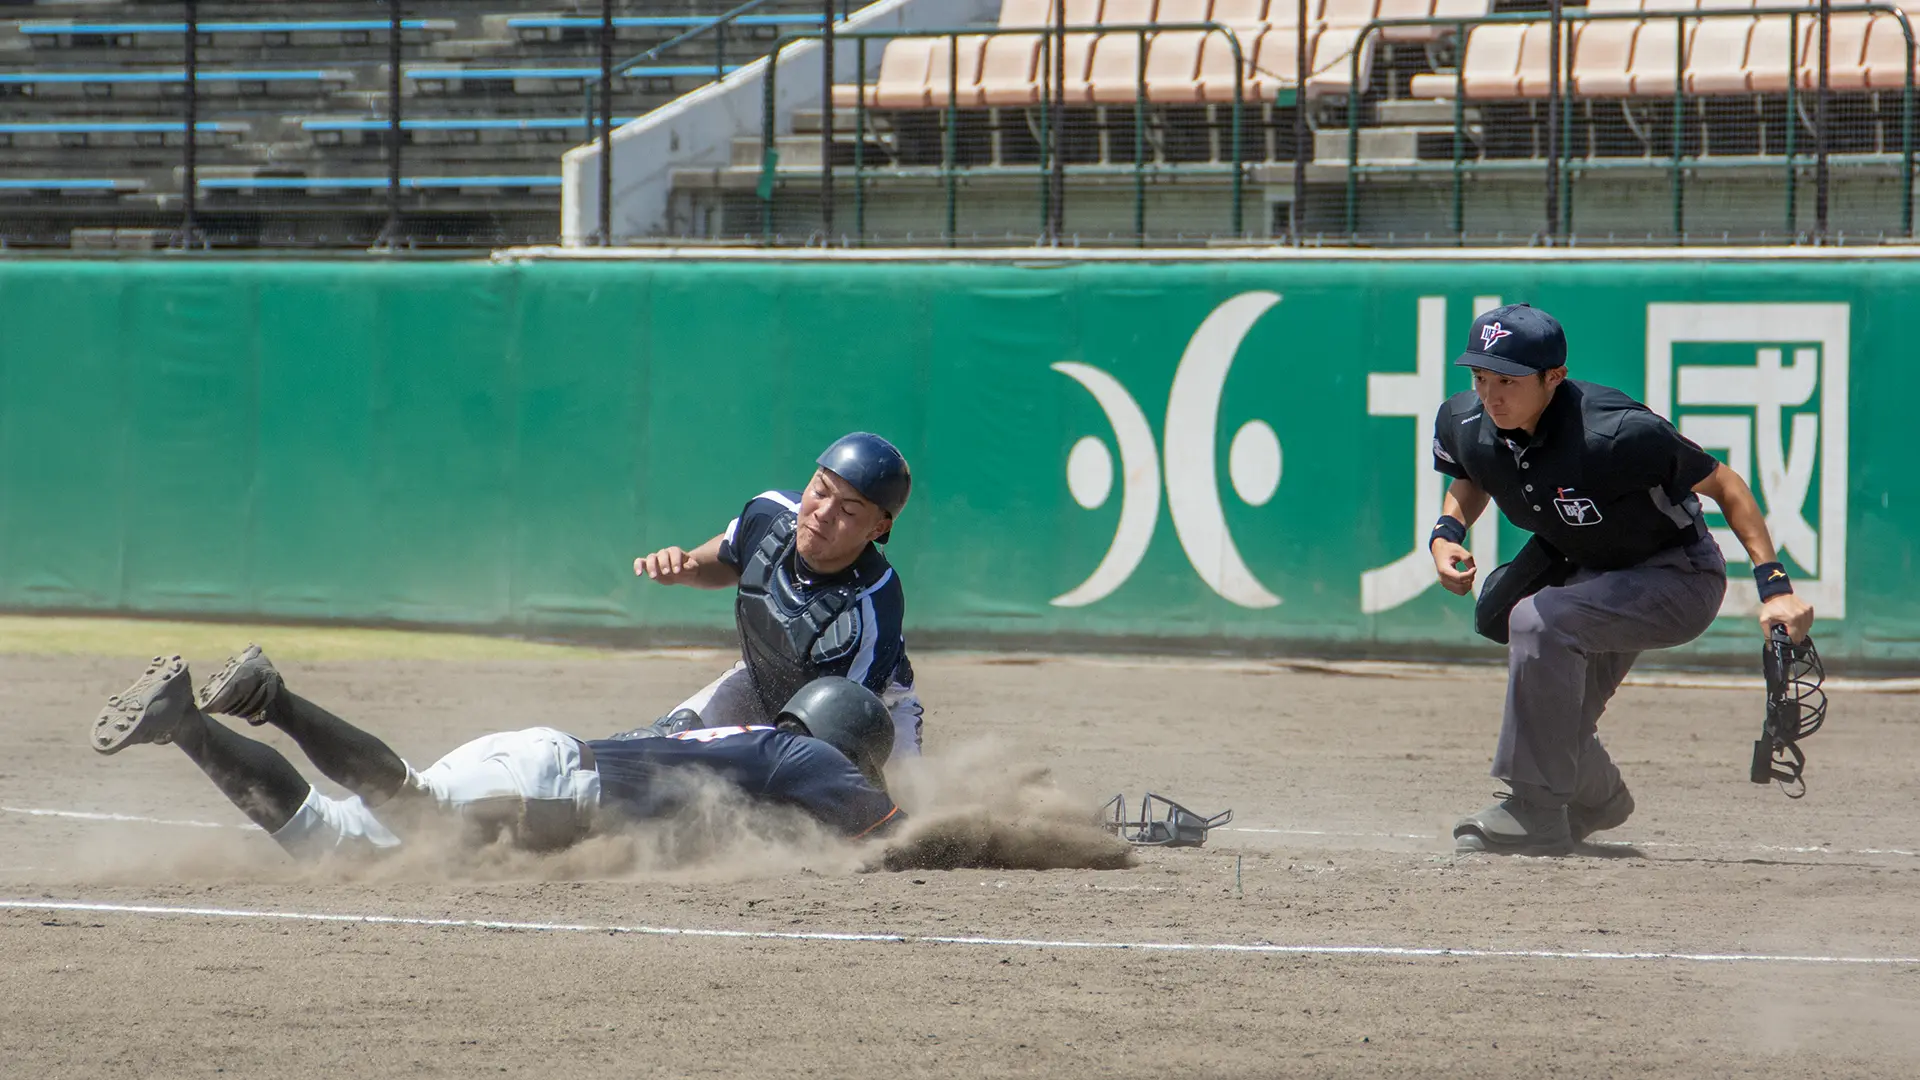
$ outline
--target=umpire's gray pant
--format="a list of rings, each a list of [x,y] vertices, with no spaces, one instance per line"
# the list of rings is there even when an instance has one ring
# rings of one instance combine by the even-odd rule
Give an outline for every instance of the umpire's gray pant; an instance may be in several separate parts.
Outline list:
[[[1629,568],[1607,571],[1579,570],[1562,586],[1546,588],[1516,604],[1509,618],[1509,682],[1502,730],[1491,773],[1528,797],[1553,805],[1571,801],[1595,807],[1610,797],[1619,782],[1619,772],[1596,734],[1598,717],[1642,650],[1679,646],[1701,635],[1717,615],[1727,585],[1724,561],[1715,541],[1708,536],[1684,548],[1669,549]]]

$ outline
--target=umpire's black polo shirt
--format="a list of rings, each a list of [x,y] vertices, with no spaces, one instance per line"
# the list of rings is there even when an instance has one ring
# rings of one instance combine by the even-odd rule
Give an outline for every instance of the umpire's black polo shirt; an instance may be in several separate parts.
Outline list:
[[[1524,431],[1498,429],[1472,390],[1456,394],[1443,403],[1437,415],[1433,447],[1435,469],[1451,477],[1468,479],[1486,491],[1513,524],[1542,538],[1577,566],[1600,570],[1620,569],[1640,562],[1660,551],[1707,535],[1698,499],[1691,489],[1715,471],[1717,460],[1683,436],[1666,420],[1618,390],[1588,382],[1567,380],[1558,387],[1530,438]]]

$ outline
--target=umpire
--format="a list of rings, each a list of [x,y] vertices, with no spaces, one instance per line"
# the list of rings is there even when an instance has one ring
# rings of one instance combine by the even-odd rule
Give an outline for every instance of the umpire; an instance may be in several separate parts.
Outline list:
[[[1519,303],[1477,317],[1459,365],[1472,368],[1473,388],[1443,402],[1435,421],[1434,468],[1452,478],[1429,545],[1441,585],[1458,596],[1472,591],[1477,568],[1463,541],[1490,499],[1508,519],[1533,536],[1513,560],[1491,572],[1476,607],[1476,629],[1509,647],[1509,678],[1501,733],[1490,773],[1511,788],[1501,801],[1461,820],[1453,831],[1458,850],[1560,855],[1590,834],[1619,826],[1633,813],[1634,801],[1596,731],[1600,713],[1642,650],[1681,646],[1704,632],[1717,615],[1727,586],[1724,559],[1705,525],[1698,495],[1713,499],[1750,556],[1761,601],[1760,626],[1782,625],[1799,641],[1811,630],[1813,608],[1794,594],[1753,494],[1742,477],[1678,433],[1670,423],[1617,389],[1567,378],[1565,334],[1546,312]]]

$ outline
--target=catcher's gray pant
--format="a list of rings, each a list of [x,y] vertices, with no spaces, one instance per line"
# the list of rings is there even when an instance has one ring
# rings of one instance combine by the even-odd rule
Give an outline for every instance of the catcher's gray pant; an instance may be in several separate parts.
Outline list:
[[[1724,561],[1715,541],[1708,536],[1684,548],[1669,549],[1629,568],[1609,571],[1578,570],[1563,586],[1546,588],[1516,604],[1510,616],[1509,679],[1502,730],[1490,775],[1529,788],[1523,794],[1548,804],[1572,802],[1595,807],[1610,797],[1619,782],[1619,772],[1595,732],[1600,714],[1641,651],[1682,645],[1704,632],[1718,613],[1727,586]]]

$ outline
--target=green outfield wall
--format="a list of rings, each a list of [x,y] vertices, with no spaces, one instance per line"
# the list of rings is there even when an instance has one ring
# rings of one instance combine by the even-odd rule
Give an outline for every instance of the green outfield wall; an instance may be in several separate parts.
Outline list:
[[[1469,604],[1437,589],[1423,544],[1442,490],[1427,458],[1434,407],[1467,381],[1450,363],[1478,309],[1523,299],[1558,314],[1569,332],[1573,373],[1640,395],[1752,480],[1791,567],[1823,616],[1819,636],[1828,657],[1920,666],[1920,463],[1916,463],[1920,264],[1896,260],[1319,260],[1057,263],[641,260],[496,263],[0,262],[0,607],[432,623],[675,638],[713,637],[731,620],[725,596],[635,582],[635,554],[712,537],[759,490],[801,485],[819,448],[849,428],[887,433],[913,460],[916,492],[889,552],[907,584],[910,626],[925,639],[1153,643],[1250,651],[1427,654],[1472,646]],[[1738,565],[1726,615],[1690,656],[1750,656],[1751,585]],[[1483,567],[1518,549],[1519,535],[1488,523],[1472,539]]]

